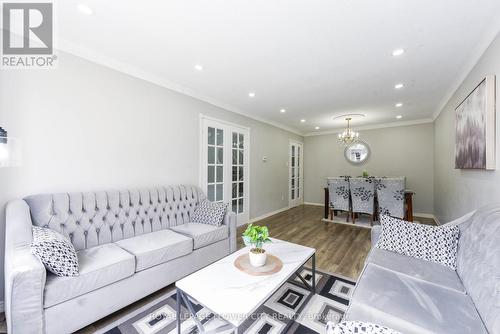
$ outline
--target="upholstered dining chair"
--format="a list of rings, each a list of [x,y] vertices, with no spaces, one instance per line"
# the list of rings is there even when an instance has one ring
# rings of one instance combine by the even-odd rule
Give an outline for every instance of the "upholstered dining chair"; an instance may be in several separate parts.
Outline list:
[[[332,177],[328,178],[329,197],[330,207],[330,219],[333,219],[333,215],[334,211],[340,211],[347,212],[347,216],[346,221],[349,221],[350,211],[350,206],[351,208],[350,200],[349,177],[342,176],[340,177]]]
[[[378,211],[379,215],[387,215],[398,218],[404,218],[405,208],[405,204],[404,200],[405,196],[405,177],[396,177],[392,178],[381,178],[377,180],[377,189],[376,189],[378,205]]]
[[[352,220],[355,224],[356,214],[366,214],[370,216],[371,220],[371,225],[373,225],[374,213],[375,182],[373,178],[356,177],[349,180],[351,193],[352,203]]]

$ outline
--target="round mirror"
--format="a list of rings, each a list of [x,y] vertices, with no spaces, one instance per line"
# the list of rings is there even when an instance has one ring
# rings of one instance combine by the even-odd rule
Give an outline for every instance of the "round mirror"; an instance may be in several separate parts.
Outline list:
[[[344,151],[344,155],[347,161],[353,164],[362,164],[367,161],[370,155],[370,149],[367,143],[359,140],[355,142],[346,146]]]

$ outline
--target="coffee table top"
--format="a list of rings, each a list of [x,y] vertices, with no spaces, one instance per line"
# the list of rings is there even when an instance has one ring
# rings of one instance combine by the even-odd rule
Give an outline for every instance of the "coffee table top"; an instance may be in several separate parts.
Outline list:
[[[262,304],[292,275],[315,253],[315,249],[276,239],[272,239],[272,243],[265,244],[266,253],[275,255],[283,261],[283,268],[277,273],[267,276],[252,276],[237,269],[234,265],[235,259],[240,255],[250,250],[248,246],[176,282],[176,287],[233,325],[237,327],[254,311]]]

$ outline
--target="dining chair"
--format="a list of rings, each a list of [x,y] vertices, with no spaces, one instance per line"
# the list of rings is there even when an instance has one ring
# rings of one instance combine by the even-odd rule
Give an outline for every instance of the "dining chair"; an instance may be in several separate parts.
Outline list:
[[[378,209],[378,214],[391,216],[397,218],[404,218],[405,208],[405,177],[396,177],[392,178],[382,178],[378,179],[376,193],[377,193]]]
[[[346,221],[349,221],[350,211],[351,205],[350,200],[349,177],[342,176],[340,177],[332,177],[328,178],[329,197],[330,207],[330,219],[334,220],[333,219],[333,215],[334,211],[338,211],[347,212],[347,216]]]
[[[374,213],[374,208],[375,186],[374,178],[355,177],[357,178],[350,178],[349,182],[350,186],[352,203],[352,220],[355,224],[356,215],[362,214],[366,214],[370,216],[371,220],[370,221],[371,225],[373,225]]]

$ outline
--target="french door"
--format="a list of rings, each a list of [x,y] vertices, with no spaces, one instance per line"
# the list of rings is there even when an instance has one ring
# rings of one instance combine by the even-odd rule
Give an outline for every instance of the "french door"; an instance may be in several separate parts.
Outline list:
[[[237,215],[237,219],[238,225],[247,223],[249,218],[249,154],[249,129],[238,125],[202,116],[201,119],[201,153],[201,183],[202,189],[206,192],[208,200],[219,202],[229,203],[228,208]]]
[[[294,207],[303,204],[303,144],[298,142],[291,141],[289,147],[289,207]]]

